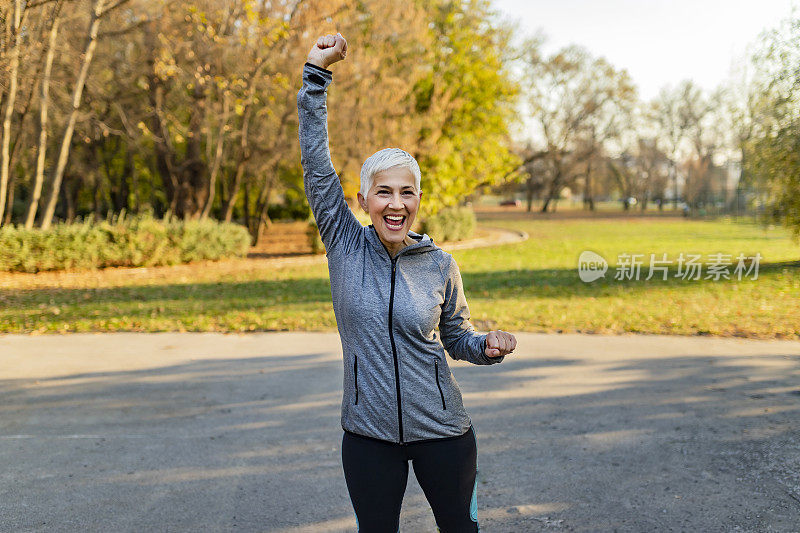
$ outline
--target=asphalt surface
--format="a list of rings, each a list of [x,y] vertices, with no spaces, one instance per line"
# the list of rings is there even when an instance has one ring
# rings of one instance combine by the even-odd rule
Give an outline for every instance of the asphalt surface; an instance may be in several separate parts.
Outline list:
[[[208,333],[0,335],[0,531],[229,531],[324,532],[355,531],[355,521],[341,467],[340,408],[343,372],[338,334],[260,333],[237,335]],[[478,514],[482,532],[573,531],[800,531],[800,342],[688,337],[517,334],[519,348],[502,363],[488,367],[451,363],[478,436]],[[401,532],[435,532],[433,516],[411,470],[402,512]]]

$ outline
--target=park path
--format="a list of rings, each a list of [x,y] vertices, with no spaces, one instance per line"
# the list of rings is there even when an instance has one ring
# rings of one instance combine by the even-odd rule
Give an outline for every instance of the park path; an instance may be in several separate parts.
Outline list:
[[[339,420],[342,380],[341,347],[336,333],[128,333],[0,336],[0,531],[265,531],[286,533],[355,531],[355,522],[341,469]],[[796,531],[800,520],[800,440],[798,436],[800,397],[800,341],[638,335],[618,336],[519,333],[517,350],[499,365],[484,367],[454,361],[452,365],[478,437],[478,502],[481,530],[488,533],[541,531]],[[411,533],[434,531],[432,516],[411,469],[400,531]]]

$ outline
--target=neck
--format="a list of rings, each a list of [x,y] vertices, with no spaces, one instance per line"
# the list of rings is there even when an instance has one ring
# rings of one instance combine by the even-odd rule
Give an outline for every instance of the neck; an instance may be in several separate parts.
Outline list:
[[[412,244],[414,241],[407,233],[403,241],[399,243],[389,243],[385,242],[381,239],[384,245],[387,249],[389,253],[392,258],[396,256],[398,252],[410,244]]]

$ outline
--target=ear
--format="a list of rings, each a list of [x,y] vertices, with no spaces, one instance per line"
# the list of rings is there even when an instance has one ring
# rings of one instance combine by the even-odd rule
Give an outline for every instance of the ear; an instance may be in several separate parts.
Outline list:
[[[365,199],[361,192],[357,192],[357,197],[359,204],[364,212],[368,214],[368,207]]]

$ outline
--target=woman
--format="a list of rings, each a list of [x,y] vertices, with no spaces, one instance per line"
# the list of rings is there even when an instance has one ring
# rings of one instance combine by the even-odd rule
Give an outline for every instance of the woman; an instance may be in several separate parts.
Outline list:
[[[412,156],[403,150],[387,148],[367,158],[362,168],[358,201],[373,223],[362,227],[347,205],[328,147],[326,93],[333,76],[328,66],[346,57],[347,44],[341,34],[321,36],[310,51],[302,75],[303,84],[297,96],[301,153],[305,190],[328,256],[333,304],[343,349],[345,367],[341,422],[343,430],[342,453],[343,470],[360,533],[394,533],[399,530],[399,517],[408,474],[408,460],[413,461],[415,474],[431,506],[440,533],[461,533],[478,531],[476,495],[476,441],[470,418],[464,408],[459,387],[449,368],[446,355],[485,366],[501,362],[516,346],[515,336],[500,330],[478,335],[472,326],[459,270],[451,255],[437,247],[428,235],[409,231],[420,206],[420,168]]]

